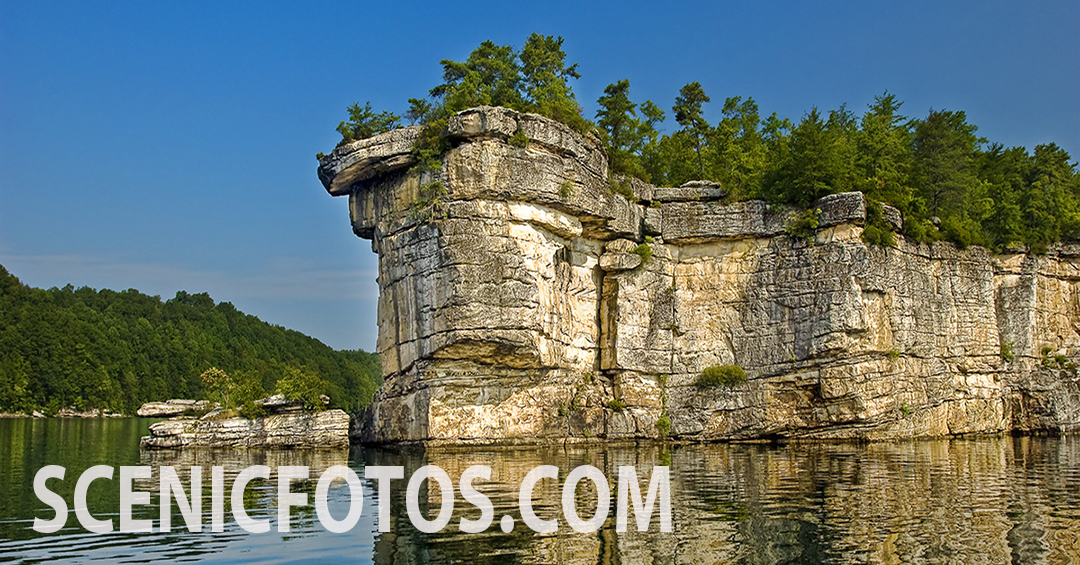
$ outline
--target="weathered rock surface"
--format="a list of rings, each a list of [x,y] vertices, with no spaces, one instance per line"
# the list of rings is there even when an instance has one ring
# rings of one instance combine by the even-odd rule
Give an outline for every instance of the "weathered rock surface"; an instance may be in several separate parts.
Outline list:
[[[154,448],[200,447],[277,447],[302,448],[345,447],[349,442],[349,417],[344,411],[336,409],[317,412],[293,412],[252,419],[237,417],[220,418],[220,412],[212,412],[201,418],[179,417],[152,424],[149,428],[151,435],[141,438],[140,446]]]
[[[136,415],[140,417],[173,417],[188,413],[205,412],[217,407],[217,403],[212,403],[206,400],[171,399],[164,402],[151,402],[145,403],[136,411]]]
[[[343,167],[340,155],[324,159],[318,173],[331,194],[342,194],[341,176],[366,180],[348,185],[353,229],[379,253],[379,342],[385,381],[370,409],[358,416],[357,438],[364,441],[529,442],[595,437],[655,438],[665,417],[675,438],[691,440],[766,438],[842,438],[881,439],[1011,431],[1066,431],[1080,428],[1080,383],[1072,366],[1080,349],[1080,245],[1059,245],[1045,255],[992,255],[979,247],[961,251],[948,244],[916,245],[901,239],[895,248],[868,247],[860,238],[867,205],[861,193],[834,194],[815,203],[820,223],[811,243],[784,233],[799,212],[757,201],[724,203],[722,186],[695,182],[676,189],[633,185],[633,202],[610,192],[605,158],[597,143],[542,117],[487,107],[465,111],[450,121],[452,146],[438,172],[414,173],[399,165],[401,152]],[[749,382],[732,387],[698,388],[694,381],[706,367],[731,363],[745,368]],[[426,219],[412,213],[423,183],[440,180],[446,190]],[[359,143],[364,147],[392,147],[403,134],[391,132]],[[632,251],[647,235],[654,235],[648,262]],[[1068,361],[1052,369],[1046,366],[1044,348]],[[883,218],[898,229],[900,212],[885,207]],[[519,130],[530,140],[524,148],[506,142]]]
[[[114,413],[107,409],[78,410],[73,407],[65,407],[60,409],[56,412],[55,417],[60,418],[117,418],[124,417],[124,414]],[[38,417],[36,410],[34,417]]]

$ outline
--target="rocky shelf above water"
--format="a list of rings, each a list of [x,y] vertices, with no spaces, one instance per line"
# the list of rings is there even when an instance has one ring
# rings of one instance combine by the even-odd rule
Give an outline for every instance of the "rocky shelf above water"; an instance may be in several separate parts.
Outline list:
[[[315,411],[303,409],[299,404],[287,401],[280,394],[256,402],[271,414],[249,419],[216,408],[199,417],[181,415],[149,426],[150,435],[141,438],[140,446],[146,448],[224,447],[340,448],[349,446],[349,415],[338,409]]]

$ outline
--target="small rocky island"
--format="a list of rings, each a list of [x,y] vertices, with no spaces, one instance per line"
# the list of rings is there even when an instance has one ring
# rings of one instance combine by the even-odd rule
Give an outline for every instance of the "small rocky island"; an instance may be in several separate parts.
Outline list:
[[[803,439],[883,439],[1011,432],[1059,432],[1080,429],[1080,244],[1059,244],[1042,255],[1015,248],[996,255],[979,246],[961,250],[949,243],[918,244],[898,235],[896,246],[869,245],[860,238],[867,223],[867,202],[860,192],[823,197],[806,212],[761,201],[731,201],[722,185],[698,182],[670,188],[609,176],[607,158],[599,141],[541,116],[481,106],[450,117],[445,135],[450,142],[437,167],[419,167],[413,150],[423,128],[416,125],[345,143],[320,160],[318,175],[330,195],[348,197],[353,232],[370,241],[379,258],[378,348],[385,380],[357,431],[364,442],[521,442],[672,437],[690,441],[774,438]],[[897,209],[885,205],[881,215],[898,232],[904,220]]]
[[[283,395],[275,395],[254,402],[267,414],[253,418],[246,418],[204,401],[172,400],[161,403],[146,403],[139,410],[138,415],[151,417],[174,416],[170,419],[150,425],[150,435],[141,439],[140,446],[146,448],[214,447],[330,448],[341,448],[349,446],[349,417],[343,410],[335,409],[313,411],[305,409],[300,403],[287,400]],[[200,416],[196,416],[200,411],[206,411]]]

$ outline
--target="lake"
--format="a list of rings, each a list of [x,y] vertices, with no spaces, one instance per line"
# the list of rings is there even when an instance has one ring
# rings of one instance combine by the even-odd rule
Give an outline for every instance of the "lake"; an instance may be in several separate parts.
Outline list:
[[[138,441],[152,419],[62,420],[0,419],[0,562],[164,562],[271,563],[601,563],[1080,563],[1080,438],[982,438],[869,444],[717,445],[660,446],[656,444],[527,448],[353,448],[347,451],[222,450],[140,451]],[[66,480],[47,483],[72,506],[74,483],[84,469],[100,465],[144,465],[154,468],[153,480],[136,480],[136,490],[156,491],[159,467],[175,466],[186,489],[191,466],[204,466],[203,533],[190,533],[174,504],[171,532],[93,534],[83,529],[72,511],[63,530],[43,535],[32,530],[33,518],[52,519],[53,510],[34,495],[34,474],[47,464],[66,467]],[[310,505],[292,508],[290,533],[277,532],[277,481],[255,480],[242,495],[251,518],[268,518],[274,526],[267,534],[243,531],[226,507],[224,532],[210,533],[209,466],[226,468],[226,486],[245,466],[310,466],[313,480],[292,485],[312,501],[319,472],[335,465],[348,465],[362,479],[364,496],[361,518],[348,533],[330,533]],[[407,517],[406,479],[392,482],[388,531],[378,532],[375,480],[364,477],[364,468],[372,466],[403,466],[405,479],[423,465],[437,465],[454,480],[454,511],[449,525],[436,533],[420,532]],[[638,532],[633,517],[626,532],[616,532],[616,486],[620,466],[635,466],[644,492],[654,465],[669,465],[673,531],[662,533],[655,515],[647,531]],[[581,464],[601,469],[611,485],[610,517],[595,531],[580,534],[562,521],[562,480]],[[472,464],[491,467],[491,478],[472,483],[491,500],[496,520],[480,535],[458,531],[460,518],[480,518],[480,510],[466,502],[458,490],[458,476]],[[559,467],[559,481],[541,480],[533,493],[536,516],[560,521],[557,532],[536,534],[521,521],[518,493],[522,478],[539,464]],[[119,482],[99,479],[88,488],[87,507],[99,520],[119,517]],[[571,493],[583,520],[591,517],[597,505],[596,487],[586,479]],[[349,510],[349,490],[341,480],[329,489],[329,511],[339,521]],[[420,491],[419,508],[430,520],[439,512],[439,489],[430,483]],[[157,494],[149,506],[136,507],[135,518],[158,518]],[[511,515],[515,528],[503,534],[499,517]]]

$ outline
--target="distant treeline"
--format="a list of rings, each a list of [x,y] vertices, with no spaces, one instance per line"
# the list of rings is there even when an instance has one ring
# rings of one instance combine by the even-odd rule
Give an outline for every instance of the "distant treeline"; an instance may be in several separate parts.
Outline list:
[[[635,176],[658,185],[671,186],[698,179],[721,182],[733,200],[760,199],[806,207],[820,196],[854,190],[865,192],[871,202],[869,225],[863,236],[870,243],[892,245],[892,238],[880,215],[880,203],[892,204],[905,214],[904,235],[918,241],[948,239],[962,246],[977,244],[996,250],[1021,243],[1040,253],[1055,241],[1080,237],[1080,178],[1069,154],[1054,144],[1039,145],[1030,153],[1022,147],[1007,148],[979,137],[963,111],[933,110],[923,119],[910,119],[900,113],[901,101],[885,92],[860,116],[844,107],[824,113],[812,109],[797,122],[772,114],[763,118],[753,98],[731,97],[724,101],[721,120],[711,124],[703,116],[704,105],[712,101],[697,81],[683,86],[671,109],[680,130],[661,136],[656,128],[667,114],[653,101],[631,102],[628,79],[608,85],[599,100],[595,123],[584,118],[568,80],[579,78],[576,64],[567,64],[562,39],[533,33],[520,50],[485,41],[463,62],[441,60],[444,83],[431,88],[427,97],[410,99],[406,120],[427,125],[416,150],[424,168],[437,165],[433,158],[448,147],[444,134],[449,115],[472,106],[495,105],[545,115],[586,134],[595,133],[604,141],[612,173]],[[337,126],[345,141],[367,137],[398,126],[401,118],[387,111],[375,112],[369,104],[349,107],[349,119]]]
[[[50,413],[68,405],[80,409],[100,408],[131,414],[143,402],[179,398],[206,398],[200,373],[213,366],[254,387],[257,392],[274,391],[277,381],[292,368],[323,378],[333,406],[352,410],[367,405],[382,380],[378,356],[358,350],[337,351],[309,336],[267,323],[241,312],[228,302],[216,303],[205,293],[192,294],[182,291],[168,301],[133,290],[118,291],[68,287],[44,290],[26,286],[0,265],[0,411],[21,412],[40,410]]]

